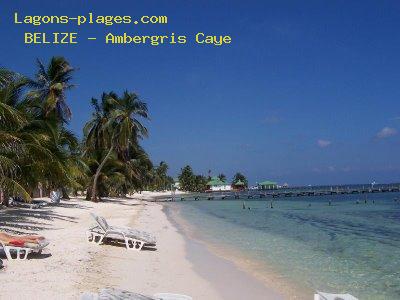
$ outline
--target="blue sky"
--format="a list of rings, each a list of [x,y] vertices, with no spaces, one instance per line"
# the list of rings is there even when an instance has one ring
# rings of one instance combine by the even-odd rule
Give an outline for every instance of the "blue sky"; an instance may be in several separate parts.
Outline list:
[[[293,184],[328,184],[400,181],[399,139],[400,119],[399,59],[400,47],[400,3],[396,1],[250,1],[116,1],[112,2],[66,1],[42,1],[38,2],[14,1],[3,4],[0,13],[1,54],[0,65],[32,76],[36,57],[46,62],[53,55],[64,55],[78,70],[75,75],[76,88],[68,94],[68,101],[73,112],[70,128],[80,135],[82,126],[91,115],[90,99],[104,91],[122,91],[126,89],[137,92],[149,105],[152,120],[148,123],[150,138],[143,143],[155,163],[166,160],[171,168],[171,174],[175,176],[184,165],[190,164],[196,172],[206,174],[209,169],[215,174],[223,172],[230,178],[237,170],[247,175],[252,183],[266,179]],[[23,15],[77,15],[92,12],[98,15],[168,15],[169,24],[148,26],[77,26],[50,25],[39,27],[13,24],[13,12]],[[191,37],[198,32],[232,35],[232,44],[224,47],[201,46],[190,42],[186,46],[104,45],[100,39],[107,32],[138,34],[182,34]],[[43,45],[23,45],[23,32],[34,30],[42,32],[79,30],[80,37],[97,36],[97,41],[88,41],[83,38],[77,46]]]

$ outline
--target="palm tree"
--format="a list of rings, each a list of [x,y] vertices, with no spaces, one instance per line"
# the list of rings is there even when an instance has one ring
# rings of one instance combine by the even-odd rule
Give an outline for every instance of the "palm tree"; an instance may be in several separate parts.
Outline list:
[[[89,152],[97,154],[99,164],[93,177],[93,184],[90,192],[92,201],[98,201],[98,180],[101,172],[109,159],[114,155],[124,161],[130,161],[130,150],[138,146],[138,140],[148,135],[147,128],[142,124],[140,119],[148,119],[147,105],[139,99],[136,94],[125,91],[120,98],[115,92],[102,93],[101,103],[96,99],[92,99],[92,104],[95,110],[92,119],[86,124],[84,129],[86,150],[86,154]]]
[[[71,87],[70,82],[72,69],[64,58],[53,57],[46,71],[42,63],[38,62],[39,68],[35,80],[30,80],[18,74],[4,69],[0,69],[0,193],[3,199],[8,199],[7,195],[12,196],[21,196],[28,201],[34,189],[38,187],[40,182],[50,187],[75,187],[79,185],[76,180],[82,177],[85,169],[80,159],[78,142],[75,136],[64,127],[65,120],[70,117],[70,111],[65,101],[65,91]]]
[[[17,133],[27,122],[26,117],[14,107],[17,102],[23,86],[23,79],[18,75],[5,69],[0,69],[0,194],[1,202],[8,203],[8,195],[18,193],[26,200],[30,200],[30,196],[16,179],[18,172],[18,166],[15,161],[15,158],[25,153],[24,152],[23,143]]]
[[[222,173],[218,175],[218,177],[221,181],[225,182],[226,180],[226,175]]]
[[[37,60],[38,70],[34,79],[29,80],[28,84],[33,90],[28,94],[28,98],[36,107],[39,106],[44,116],[54,115],[63,122],[66,122],[70,120],[72,113],[66,102],[66,91],[75,86],[70,83],[74,69],[64,57],[53,57],[47,67],[39,60]]]
[[[35,119],[25,129],[25,131],[41,134],[40,140],[42,144],[48,151],[46,159],[37,159],[29,164],[25,163],[21,170],[26,170],[26,178],[33,177],[37,179],[32,182],[36,182],[40,179],[41,183],[45,182],[48,187],[54,189],[60,189],[63,193],[63,198],[68,198],[66,187],[70,187],[75,189],[83,187],[76,180],[85,178],[85,172],[87,168],[82,159],[80,153],[79,143],[75,135],[64,127],[56,117],[41,120]],[[33,187],[36,188],[37,184]]]

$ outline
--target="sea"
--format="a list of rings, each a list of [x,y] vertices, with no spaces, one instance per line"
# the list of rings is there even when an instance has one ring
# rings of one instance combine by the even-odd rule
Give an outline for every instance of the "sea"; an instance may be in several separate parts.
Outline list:
[[[240,256],[257,267],[257,272],[272,272],[292,285],[314,291],[323,291],[335,293],[349,293],[360,299],[400,299],[400,192],[379,193],[280,198],[241,199],[227,198],[222,200],[178,201],[168,204],[189,226],[195,237],[218,249],[225,249]]]

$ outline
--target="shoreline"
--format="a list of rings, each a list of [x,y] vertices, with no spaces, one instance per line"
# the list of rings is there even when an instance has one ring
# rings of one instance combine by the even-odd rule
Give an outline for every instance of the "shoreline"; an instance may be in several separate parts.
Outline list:
[[[246,299],[250,297],[255,300],[281,299],[294,298],[284,294],[261,281],[247,270],[240,268],[238,264],[224,256],[214,250],[212,246],[203,240],[194,237],[189,233],[187,228],[183,225],[181,219],[178,223],[176,214],[172,217],[171,208],[164,206],[163,210],[169,220],[177,229],[180,234],[184,237],[187,251],[187,258],[193,263],[195,271],[211,282],[220,293],[223,299]],[[225,288],[229,285],[229,289]]]
[[[229,265],[230,271],[235,273],[244,280],[251,281],[251,285],[257,285],[256,289],[251,289],[250,292],[260,288],[259,284],[270,293],[275,295],[274,299],[312,299],[314,291],[300,286],[292,282],[274,270],[270,269],[268,264],[264,261],[258,261],[244,255],[239,251],[233,250],[221,245],[217,245],[207,240],[199,234],[190,222],[185,219],[179,212],[179,208],[173,207],[169,204],[163,204],[165,211],[171,222],[175,224],[188,243],[188,248],[194,247],[191,244],[197,245],[202,248],[205,253],[222,261]],[[189,259],[197,259],[192,257],[189,252]],[[267,299],[264,294],[261,299]],[[256,296],[251,299],[258,299]],[[198,268],[200,273],[202,268]]]

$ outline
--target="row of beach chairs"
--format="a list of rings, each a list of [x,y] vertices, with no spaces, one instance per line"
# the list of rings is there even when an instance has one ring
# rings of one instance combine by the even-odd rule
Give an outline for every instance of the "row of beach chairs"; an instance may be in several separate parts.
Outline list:
[[[100,245],[106,240],[120,244],[124,244],[127,250],[140,251],[144,247],[147,249],[155,249],[156,245],[156,238],[152,235],[146,232],[127,227],[118,227],[109,225],[105,218],[98,216],[91,212],[91,215],[97,224],[87,230],[86,235],[88,242]],[[37,243],[24,243],[23,245],[11,244],[0,240],[0,247],[5,253],[8,260],[26,260],[29,254],[34,253],[41,253],[44,248],[50,243],[46,240],[42,240]]]

